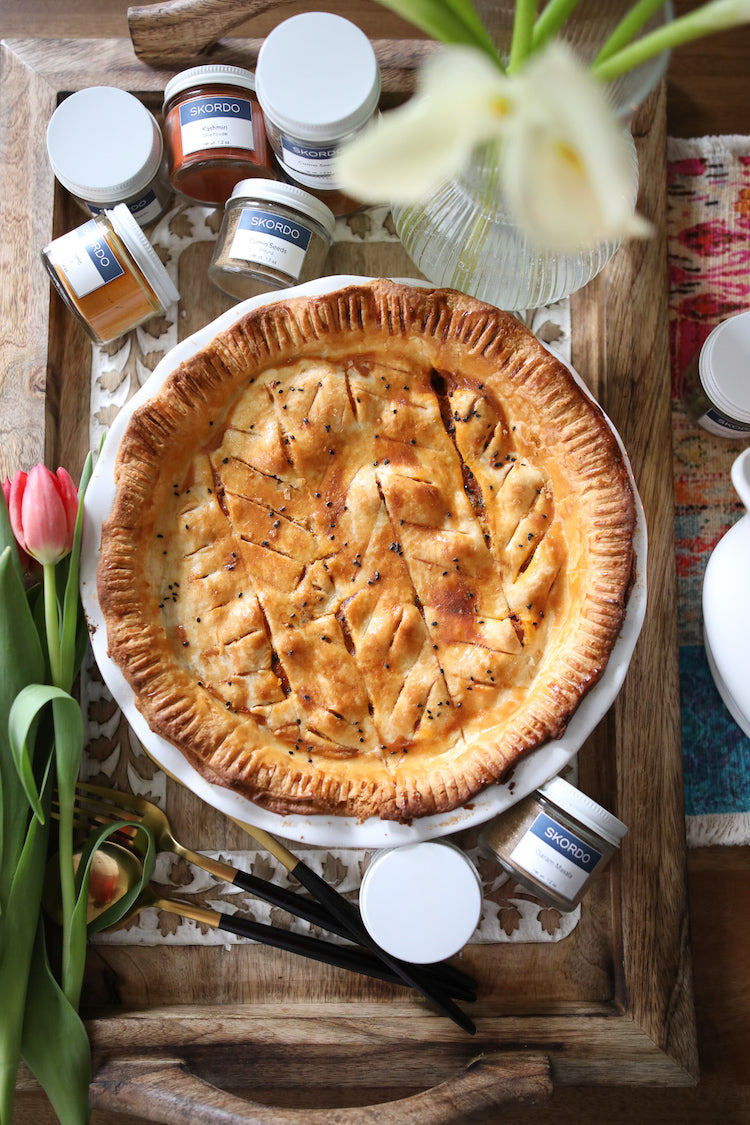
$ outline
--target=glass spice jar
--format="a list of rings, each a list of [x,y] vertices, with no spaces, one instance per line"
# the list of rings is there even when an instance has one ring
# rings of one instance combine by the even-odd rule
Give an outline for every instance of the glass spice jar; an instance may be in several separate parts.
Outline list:
[[[220,289],[239,300],[277,289],[309,281],[321,276],[334,233],[335,219],[328,207],[301,188],[275,181],[253,179],[239,182],[228,202],[208,273],[210,280]]]
[[[479,845],[483,854],[493,859],[519,883],[548,905],[565,913],[575,909],[590,885],[592,878],[604,869],[627,831],[627,827],[611,813],[561,778],[555,777],[485,826],[480,835]]]
[[[716,436],[731,439],[741,438],[750,431],[750,312],[743,312],[730,317],[715,327],[702,346],[697,363],[693,362],[685,373],[684,400],[689,413],[702,428]]]
[[[42,259],[58,292],[67,306],[97,344],[108,343],[167,308],[179,299],[179,293],[145,235],[126,205],[121,204],[110,210],[106,210],[78,228],[55,239],[42,250]]]
[[[254,93],[256,80],[251,72],[233,65],[205,65],[188,69],[170,79],[165,88],[163,109],[170,178],[173,187],[188,199],[207,204],[224,204],[239,181],[252,176],[266,177],[274,175],[273,157],[269,149],[262,113]]]
[[[167,210],[173,194],[167,177],[162,134],[154,115],[131,93],[117,88],[96,86],[75,92],[61,102],[48,122],[46,141],[50,163],[58,181],[93,215],[124,202],[142,227],[154,222]]]
[[[311,12],[293,16],[279,24],[265,39],[260,49],[256,70],[256,88],[270,142],[284,172],[295,181],[310,188],[336,191],[339,186],[335,178],[334,160],[338,147],[361,131],[377,111],[381,85],[379,67],[370,41],[358,27],[343,17],[329,13]]]

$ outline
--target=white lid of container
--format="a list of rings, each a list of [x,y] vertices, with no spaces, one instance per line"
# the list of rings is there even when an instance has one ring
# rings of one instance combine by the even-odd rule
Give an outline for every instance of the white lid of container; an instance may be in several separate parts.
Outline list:
[[[626,825],[602,806],[560,777],[555,777],[539,786],[539,791],[560,808],[566,811],[588,827],[608,840],[613,846],[617,846],[628,830]]]
[[[734,719],[745,733],[750,737],[750,678],[748,674],[748,637],[750,633],[750,589],[747,578],[750,561],[750,447],[735,459],[732,468],[732,481],[748,512],[728,530],[716,546],[708,561],[703,582],[703,622],[707,656],[717,688]]]
[[[140,226],[125,204],[119,204],[114,208],[104,212],[115,231],[122,240],[146,279],[163,305],[167,306],[179,300],[179,293]]]
[[[702,347],[699,360],[699,375],[707,395],[720,411],[738,422],[750,424],[750,311],[732,316],[718,325],[711,333]]]
[[[253,178],[239,181],[233,190],[229,202],[244,199],[271,202],[289,206],[315,220],[332,238],[335,230],[335,217],[327,205],[301,188],[278,181]]]
[[[389,954],[414,963],[429,964],[450,957],[464,946],[476,928],[481,914],[482,890],[478,873],[468,857],[452,844],[441,842],[419,842],[379,853],[372,861],[363,878],[359,902],[363,922],[373,939]]]
[[[261,108],[273,124],[281,131],[303,140],[336,140],[357,129],[366,122],[377,108],[380,92],[380,73],[371,42],[356,25],[341,16],[319,11],[292,16],[280,24],[265,38],[260,50],[256,70],[256,91]]]
[[[64,187],[86,202],[103,204],[123,201],[147,186],[157,174],[162,159],[163,143],[161,132],[153,115],[133,94],[116,88],[98,86],[76,91],[59,104],[49,121],[46,136],[49,159],[56,177]]]
[[[196,86],[209,85],[213,83],[234,86],[253,92],[255,91],[255,78],[252,72],[238,66],[227,64],[207,64],[186,69],[174,76],[167,82],[164,92],[164,106],[176,95]]]

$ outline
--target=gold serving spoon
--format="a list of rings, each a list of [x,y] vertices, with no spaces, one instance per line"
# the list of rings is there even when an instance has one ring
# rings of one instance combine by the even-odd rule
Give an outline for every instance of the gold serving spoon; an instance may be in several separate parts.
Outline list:
[[[109,930],[118,929],[143,909],[153,907],[202,924],[337,967],[396,984],[402,984],[400,974],[391,971],[376,956],[356,946],[342,946],[241,917],[213,910],[180,900],[165,898],[152,883],[147,883],[124,914]],[[91,859],[88,884],[87,924],[91,924],[143,881],[143,866],[137,855],[118,844],[106,840],[101,843]],[[55,855],[48,865],[43,896],[44,907],[49,916],[59,923],[62,915],[59,882],[59,861]],[[74,859],[76,867],[82,855],[78,852]]]

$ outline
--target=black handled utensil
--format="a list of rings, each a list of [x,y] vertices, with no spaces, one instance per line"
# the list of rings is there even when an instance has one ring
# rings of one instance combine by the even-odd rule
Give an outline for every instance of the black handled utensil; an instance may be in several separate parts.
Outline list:
[[[476,1034],[476,1028],[473,1022],[446,994],[443,986],[437,986],[428,978],[421,966],[400,961],[383,950],[370,936],[357,909],[271,834],[238,821],[239,825],[276,857],[282,864],[337,921],[347,928],[349,938],[369,950],[438,1011],[450,1019],[469,1034]]]

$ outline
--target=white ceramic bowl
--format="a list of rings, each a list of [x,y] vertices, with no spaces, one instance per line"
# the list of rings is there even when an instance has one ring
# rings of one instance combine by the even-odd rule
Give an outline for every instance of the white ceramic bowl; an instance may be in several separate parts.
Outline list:
[[[516,766],[507,782],[488,787],[466,806],[447,813],[425,817],[407,825],[371,818],[364,821],[334,816],[279,815],[263,809],[230,790],[207,782],[175,747],[151,731],[135,705],[133,692],[116,664],[108,656],[105,624],[97,598],[96,579],[102,524],[110,514],[115,495],[114,466],[119,445],[132,413],[153,395],[175,368],[210,342],[216,334],[253,309],[291,297],[317,295],[372,279],[353,276],[334,276],[244,301],[177,345],[162,360],[136,396],[120,411],[110,430],[85,496],[83,545],[81,563],[81,596],[90,630],[94,655],[108,688],[148,754],[165,771],[222,813],[291,840],[323,846],[381,848],[437,838],[488,820],[521,799],[568,764],[612,704],[622,686],[645,615],[647,537],[644,513],[626,457],[636,500],[637,523],[635,537],[636,575],[623,627],[602,678],[583,699],[562,737],[534,750]],[[573,374],[585,391],[586,387],[573,370]],[[621,449],[623,443],[612,427]],[[420,284],[408,278],[407,284]]]
[[[735,459],[732,468],[732,480],[738,494],[748,510],[728,531],[718,543],[709,559],[704,576],[703,595],[704,639],[709,666],[718,690],[731,715],[746,735],[750,736],[750,661],[748,657],[748,638],[750,634],[750,587],[747,582],[750,571],[750,447]]]

